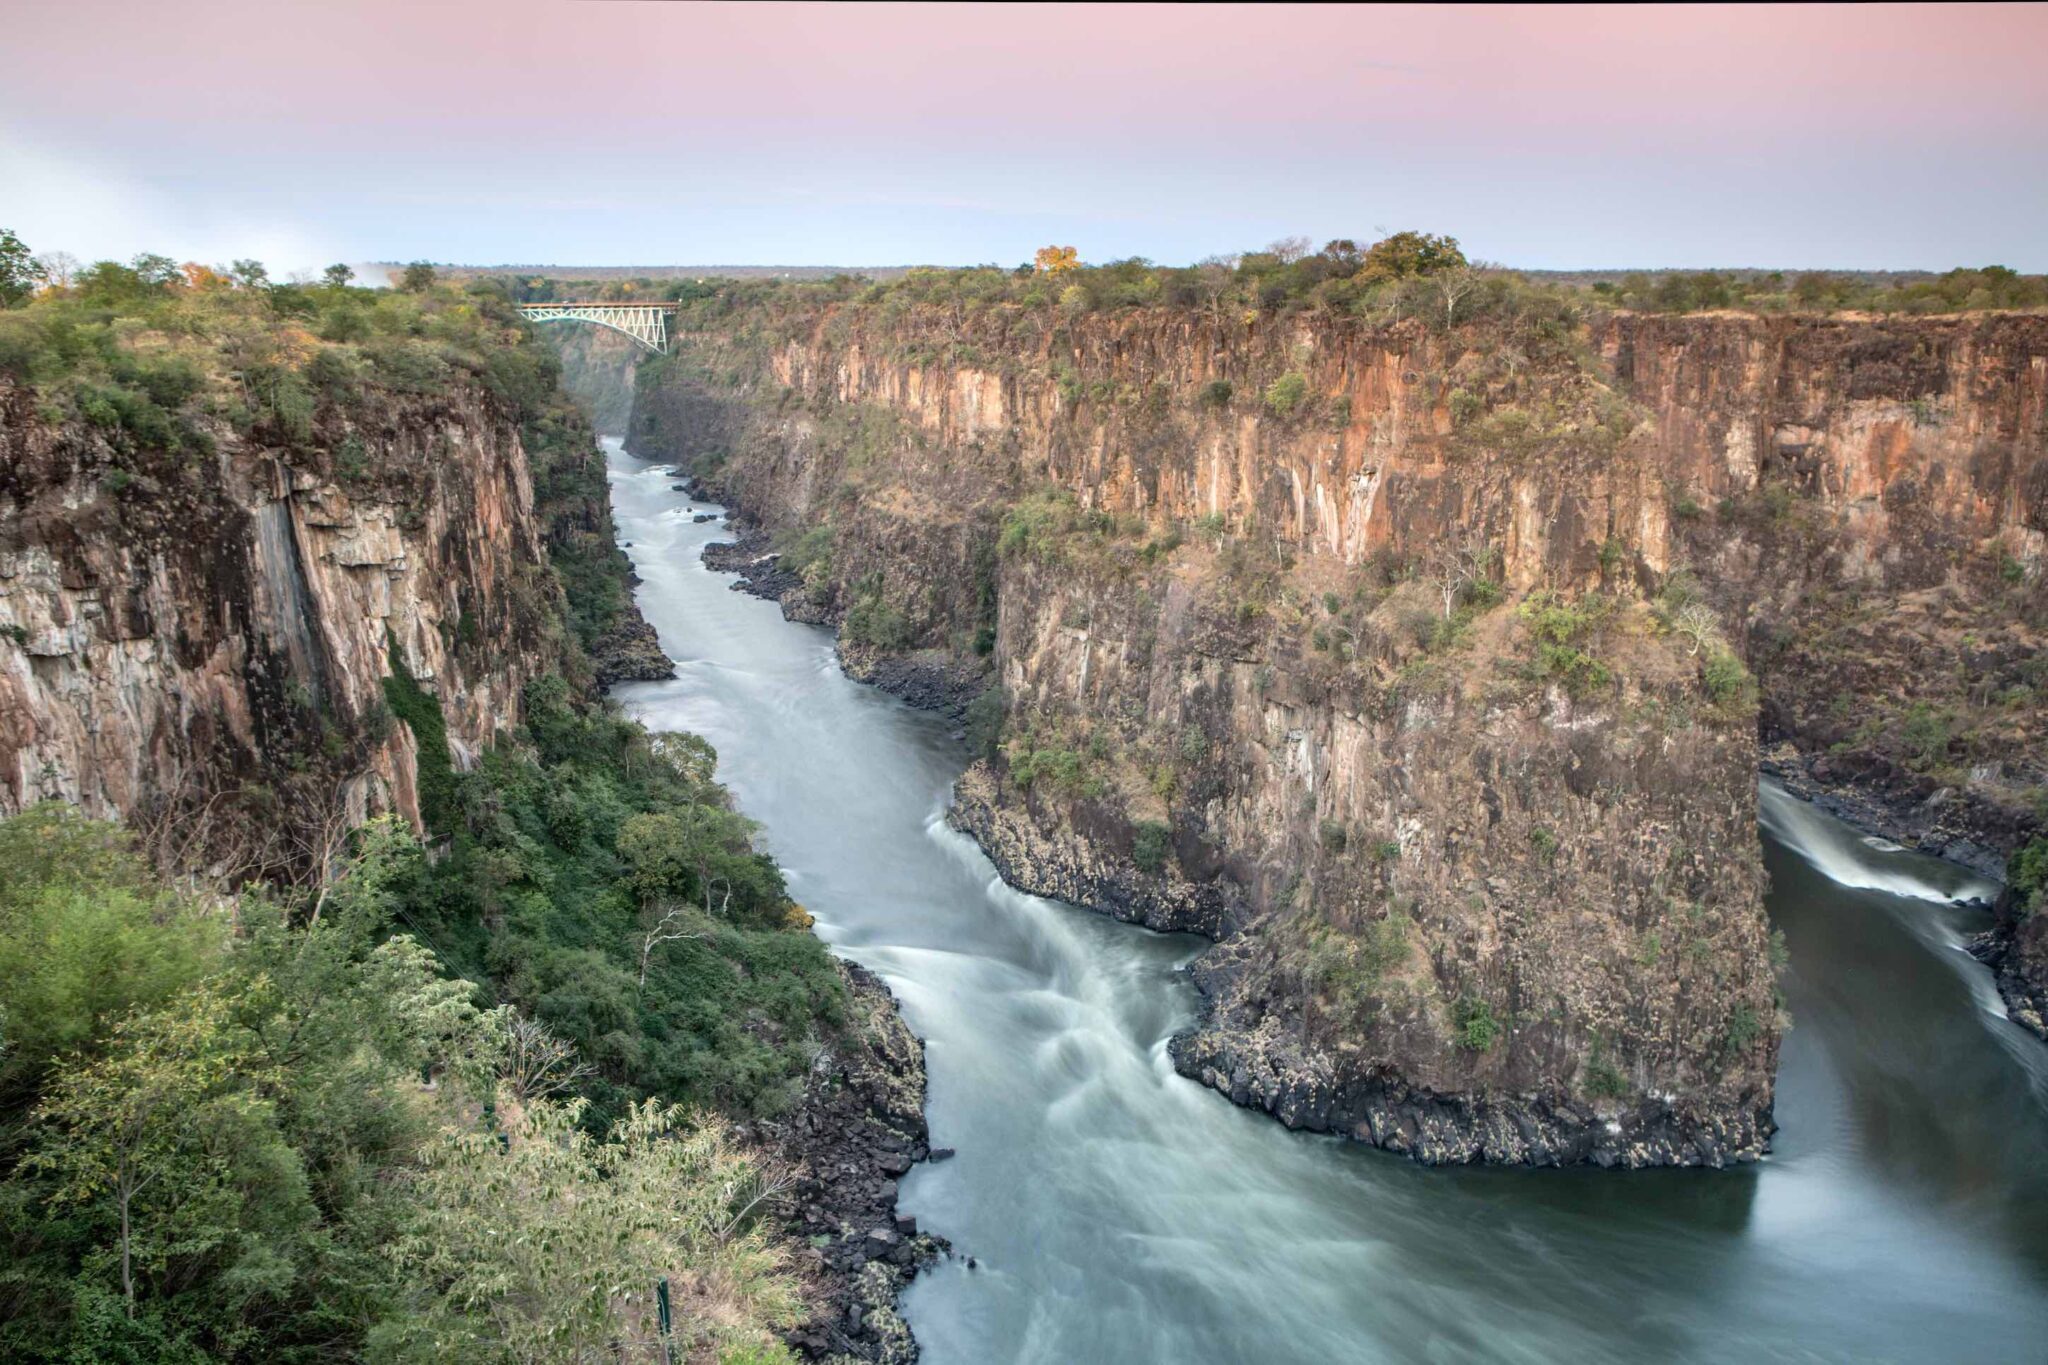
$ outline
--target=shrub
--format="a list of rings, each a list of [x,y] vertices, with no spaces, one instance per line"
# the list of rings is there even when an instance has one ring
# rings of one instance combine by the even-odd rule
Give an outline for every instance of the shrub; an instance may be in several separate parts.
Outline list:
[[[874,584],[859,598],[846,615],[842,632],[851,641],[887,651],[908,649],[914,642],[915,632],[905,614],[884,598],[880,584]]]
[[[1722,1040],[1722,1052],[1724,1059],[1733,1059],[1748,1049],[1761,1033],[1762,1025],[1754,1008],[1745,1002],[1737,1005],[1730,1014],[1724,1028]]]
[[[1489,1051],[1499,1039],[1502,1030],[1488,1003],[1482,999],[1467,995],[1458,1000],[1453,1013],[1457,1045],[1466,1050],[1478,1053]]]
[[[1342,854],[1348,845],[1348,833],[1341,823],[1329,820],[1320,822],[1318,831],[1319,843],[1324,850],[1332,854]]]
[[[1629,1092],[1628,1082],[1617,1067],[1608,1059],[1603,1041],[1596,1039],[1585,1066],[1585,1087],[1588,1093],[1599,1098],[1625,1098]]]
[[[1553,858],[1560,847],[1560,841],[1555,832],[1548,828],[1539,826],[1531,830],[1528,836],[1529,843],[1540,855],[1547,859]]]
[[[1306,985],[1319,996],[1348,1011],[1356,1011],[1380,989],[1387,973],[1404,963],[1410,954],[1409,935],[1413,921],[1398,911],[1391,911],[1383,918],[1368,925],[1360,935],[1348,935],[1320,925],[1309,936],[1303,971]]]
[[[387,654],[391,672],[383,681],[384,696],[391,712],[404,721],[414,736],[416,752],[416,783],[421,819],[431,833],[444,838],[455,831],[455,776],[446,734],[445,720],[439,699],[423,690],[411,673],[395,636],[387,636]]]
[[[1229,381],[1219,379],[1206,384],[1199,393],[1198,401],[1202,406],[1214,409],[1221,409],[1231,402],[1234,392],[1233,385]]]
[[[1153,875],[1162,873],[1171,849],[1171,830],[1166,824],[1152,821],[1140,821],[1134,826],[1133,841],[1133,861],[1140,871]]]
[[[1308,382],[1305,376],[1298,372],[1289,372],[1281,376],[1266,388],[1263,395],[1265,405],[1269,411],[1278,416],[1284,417],[1293,413],[1303,404],[1308,394]]]
[[[1953,719],[1949,713],[1924,702],[1916,702],[1909,710],[1899,733],[1915,765],[1924,768],[1936,766],[1946,759],[1952,738]]]
[[[2008,861],[2007,876],[2015,904],[2022,915],[2030,915],[2048,909],[2048,836],[2036,836],[2027,844],[2016,850]]]
[[[1753,687],[1753,681],[1747,669],[1736,655],[1725,650],[1708,655],[1703,668],[1703,681],[1708,695],[1718,704],[1724,707],[1732,706],[1747,698]]]

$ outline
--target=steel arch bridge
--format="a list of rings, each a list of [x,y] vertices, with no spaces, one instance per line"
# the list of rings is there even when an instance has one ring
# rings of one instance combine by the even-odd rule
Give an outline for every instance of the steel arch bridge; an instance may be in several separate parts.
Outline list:
[[[519,305],[520,311],[529,321],[536,323],[562,321],[587,322],[620,332],[654,353],[665,355],[668,347],[667,318],[679,309],[675,303],[565,303]]]

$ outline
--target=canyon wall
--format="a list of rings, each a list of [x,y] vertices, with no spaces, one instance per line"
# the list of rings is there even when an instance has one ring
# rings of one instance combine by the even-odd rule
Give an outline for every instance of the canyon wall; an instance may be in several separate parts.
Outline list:
[[[30,391],[0,382],[0,812],[51,799],[142,825],[159,853],[179,852],[220,871],[277,875],[318,854],[318,843],[375,812],[393,809],[422,824],[414,727],[395,721],[386,679],[437,698],[455,762],[465,764],[518,719],[524,684],[565,665],[561,593],[549,571],[527,454],[517,427],[479,387],[382,403],[297,449],[262,446],[220,426],[211,454],[115,453],[98,430],[43,421]]]
[[[1788,777],[1837,789],[1918,842],[1981,862],[2001,857],[2038,826],[2042,760],[2033,663],[2040,634],[2043,319],[2018,317],[1887,322],[1739,317],[1562,319],[1542,312],[1452,330],[1151,311],[1065,318],[1041,309],[888,306],[736,309],[684,327],[678,356],[643,371],[633,435],[640,450],[674,455],[772,531],[781,551],[767,580],[796,615],[839,622],[848,666],[930,702],[988,692],[969,718],[982,758],[961,782],[955,813],[1017,885],[1220,941],[1199,967],[1209,1018],[1174,1046],[1182,1070],[1296,1124],[1343,1132],[1429,1159],[1714,1163],[1756,1154],[1767,1137],[1777,1028],[1753,820],[1759,728]],[[1948,625],[1908,635],[1872,627],[1888,613],[1917,610]],[[1825,633],[1861,623],[1856,652]]]

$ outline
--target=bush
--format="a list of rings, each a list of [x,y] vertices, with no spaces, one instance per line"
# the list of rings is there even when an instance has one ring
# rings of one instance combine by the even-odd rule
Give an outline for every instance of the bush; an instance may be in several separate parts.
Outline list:
[[[1596,1038],[1585,1066],[1585,1087],[1588,1093],[1599,1098],[1621,1099],[1629,1095],[1629,1086],[1625,1077],[1607,1056],[1604,1042]]]
[[[1499,1039],[1502,1030],[1488,1003],[1482,999],[1467,995],[1459,999],[1453,1013],[1457,1045],[1466,1050],[1478,1053],[1489,1051]]]
[[[911,647],[915,640],[915,632],[906,615],[883,597],[879,584],[870,587],[847,613],[843,625],[843,634],[848,640],[886,651],[899,651]]]
[[[1952,739],[1953,719],[1949,713],[1924,702],[1916,702],[1909,709],[1900,730],[1900,736],[1914,764],[1922,769],[1937,766],[1946,760]]]
[[[1000,688],[992,686],[979,693],[968,705],[965,718],[966,740],[970,754],[986,760],[995,760],[1000,749],[1005,713],[1005,700]]]
[[[387,652],[391,673],[383,681],[384,698],[392,713],[407,724],[415,740],[416,788],[422,822],[433,835],[445,837],[453,833],[456,817],[454,800],[455,778],[440,699],[424,691],[412,675],[395,636],[387,636]]]
[[[2016,850],[2008,861],[2007,878],[2016,908],[2024,916],[2048,910],[2048,836],[2037,836]]]
[[[1285,417],[1296,411],[1305,401],[1308,395],[1308,381],[1302,373],[1288,372],[1277,379],[1265,389],[1263,397],[1266,408],[1276,416]]]
[[[1233,385],[1229,381],[1219,379],[1211,382],[1204,386],[1199,395],[1198,401],[1202,406],[1214,409],[1221,409],[1231,402],[1234,392]]]
[[[1153,875],[1162,873],[1171,850],[1171,832],[1169,826],[1160,822],[1140,821],[1134,826],[1133,841],[1133,861],[1140,871]]]
[[[1732,1060],[1748,1049],[1762,1033],[1761,1021],[1753,1007],[1746,1003],[1741,1003],[1734,1008],[1725,1024],[1722,1041],[1722,1052],[1724,1059]]]

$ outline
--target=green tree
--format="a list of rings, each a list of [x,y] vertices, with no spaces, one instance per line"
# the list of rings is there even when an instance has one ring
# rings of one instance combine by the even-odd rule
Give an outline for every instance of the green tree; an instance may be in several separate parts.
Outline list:
[[[44,268],[35,258],[25,243],[11,230],[0,228],[0,307],[14,307],[28,300],[47,276]]]
[[[0,1114],[25,1112],[58,1058],[95,1055],[108,1023],[138,1008],[151,1010],[198,981],[225,948],[222,922],[155,888],[123,831],[52,803],[0,823],[0,1012],[8,1021],[7,1049],[0,1053]]]
[[[645,904],[682,896],[696,900],[707,916],[729,916],[737,899],[741,909],[755,908],[777,896],[751,843],[757,826],[745,817],[719,806],[687,805],[669,811],[632,816],[620,829],[617,848],[629,869],[629,879]]]
[[[1365,253],[1358,277],[1362,283],[1383,283],[1468,266],[1468,261],[1455,238],[1403,230],[1373,244]]]
[[[679,1110],[650,1100],[629,1110],[601,1141],[583,1127],[584,1104],[537,1101],[508,1116],[505,1148],[488,1132],[454,1134],[439,1145],[415,1188],[415,1210],[392,1249],[393,1261],[417,1290],[411,1310],[394,1316],[372,1337],[371,1357],[393,1361],[478,1359],[575,1364],[657,1357],[660,1345],[652,1301],[655,1282],[665,1276],[681,1294],[676,1326],[693,1360],[707,1347],[773,1347],[770,1330],[793,1325],[803,1310],[796,1279],[758,1219],[782,1183],[750,1162],[716,1120],[690,1124]]]
[[[355,277],[355,273],[347,264],[337,263],[326,267],[322,274],[322,283],[328,287],[338,289],[348,286]]]
[[[421,260],[412,262],[405,266],[402,272],[399,286],[402,291],[412,293],[424,292],[432,288],[437,281],[438,275],[434,266],[429,262]]]
[[[53,1176],[52,1205],[81,1209],[94,1223],[110,1223],[118,1257],[120,1292],[126,1317],[134,1320],[143,1284],[190,1278],[192,1261],[211,1260],[250,1283],[272,1287],[289,1274],[288,1255],[269,1243],[269,1234],[310,1217],[296,1163],[266,1122],[268,1106],[252,1090],[255,1060],[234,1045],[228,1026],[231,1000],[217,990],[205,989],[160,1012],[142,1015],[116,1026],[114,1046],[104,1059],[66,1073],[36,1114],[46,1138],[23,1166]]]

